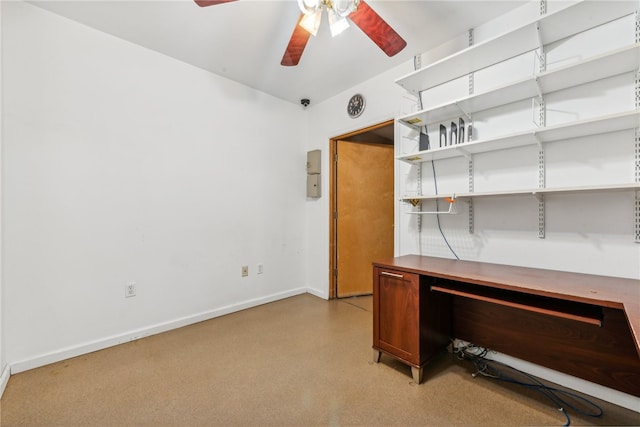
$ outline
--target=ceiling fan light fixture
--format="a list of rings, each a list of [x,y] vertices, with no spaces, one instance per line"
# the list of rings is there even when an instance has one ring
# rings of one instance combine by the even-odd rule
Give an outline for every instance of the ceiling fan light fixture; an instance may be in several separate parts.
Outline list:
[[[333,37],[349,27],[349,19],[360,29],[389,57],[394,56],[406,47],[406,41],[363,0],[297,0],[301,14],[290,38],[281,62],[281,66],[293,66],[298,65],[303,52],[311,35],[316,35],[319,29],[323,9],[327,9],[330,29]],[[211,6],[235,1],[237,0],[194,0],[200,7]]]
[[[328,15],[330,30],[332,37],[334,37],[341,33],[350,26],[346,18],[340,16],[332,9],[327,10]]]
[[[303,14],[308,15],[312,15],[316,13],[321,10],[321,7],[323,3],[323,0],[298,0],[298,4],[300,9]]]
[[[330,8],[335,11],[336,14],[340,17],[345,18],[357,10],[360,0],[333,0],[330,4]]]
[[[305,14],[301,21],[299,25],[312,35],[316,36],[320,26],[322,14],[322,9],[320,8],[313,13]]]

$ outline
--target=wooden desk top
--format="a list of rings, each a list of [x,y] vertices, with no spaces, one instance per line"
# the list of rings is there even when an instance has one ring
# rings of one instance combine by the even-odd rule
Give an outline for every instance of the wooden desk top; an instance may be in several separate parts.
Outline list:
[[[496,288],[584,303],[624,310],[637,351],[640,357],[640,280],[522,267],[470,261],[413,255],[404,256],[373,262],[375,266],[392,268],[420,274]]]

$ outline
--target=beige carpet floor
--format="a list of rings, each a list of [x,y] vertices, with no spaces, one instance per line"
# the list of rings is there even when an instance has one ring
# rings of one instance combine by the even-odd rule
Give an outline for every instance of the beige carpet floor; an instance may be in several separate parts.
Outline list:
[[[378,364],[372,362],[372,324],[371,297],[327,301],[306,294],[261,306],[14,375],[10,379],[1,402],[1,427],[20,426],[511,426],[562,426],[566,419],[548,400],[533,391],[484,377],[472,378],[473,365],[444,353],[426,369],[424,383],[418,386],[412,381],[409,368],[385,356]],[[640,425],[640,414],[593,398],[605,411],[601,418],[591,418],[569,411],[573,425]]]

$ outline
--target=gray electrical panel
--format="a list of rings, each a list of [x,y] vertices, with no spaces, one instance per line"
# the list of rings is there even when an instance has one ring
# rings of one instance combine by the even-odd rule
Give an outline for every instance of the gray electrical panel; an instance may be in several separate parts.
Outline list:
[[[307,153],[307,174],[321,174],[321,150],[314,150]]]
[[[321,196],[321,189],[320,185],[321,179],[321,150],[312,150],[307,153],[307,197],[318,198]]]

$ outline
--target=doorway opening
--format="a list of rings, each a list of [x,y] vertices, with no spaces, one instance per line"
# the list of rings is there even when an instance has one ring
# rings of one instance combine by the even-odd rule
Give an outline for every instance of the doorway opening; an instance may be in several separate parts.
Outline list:
[[[372,294],[372,279],[371,266],[373,261],[394,256],[394,120],[389,120],[366,128],[332,138],[330,144],[330,242],[329,299],[342,298]]]

